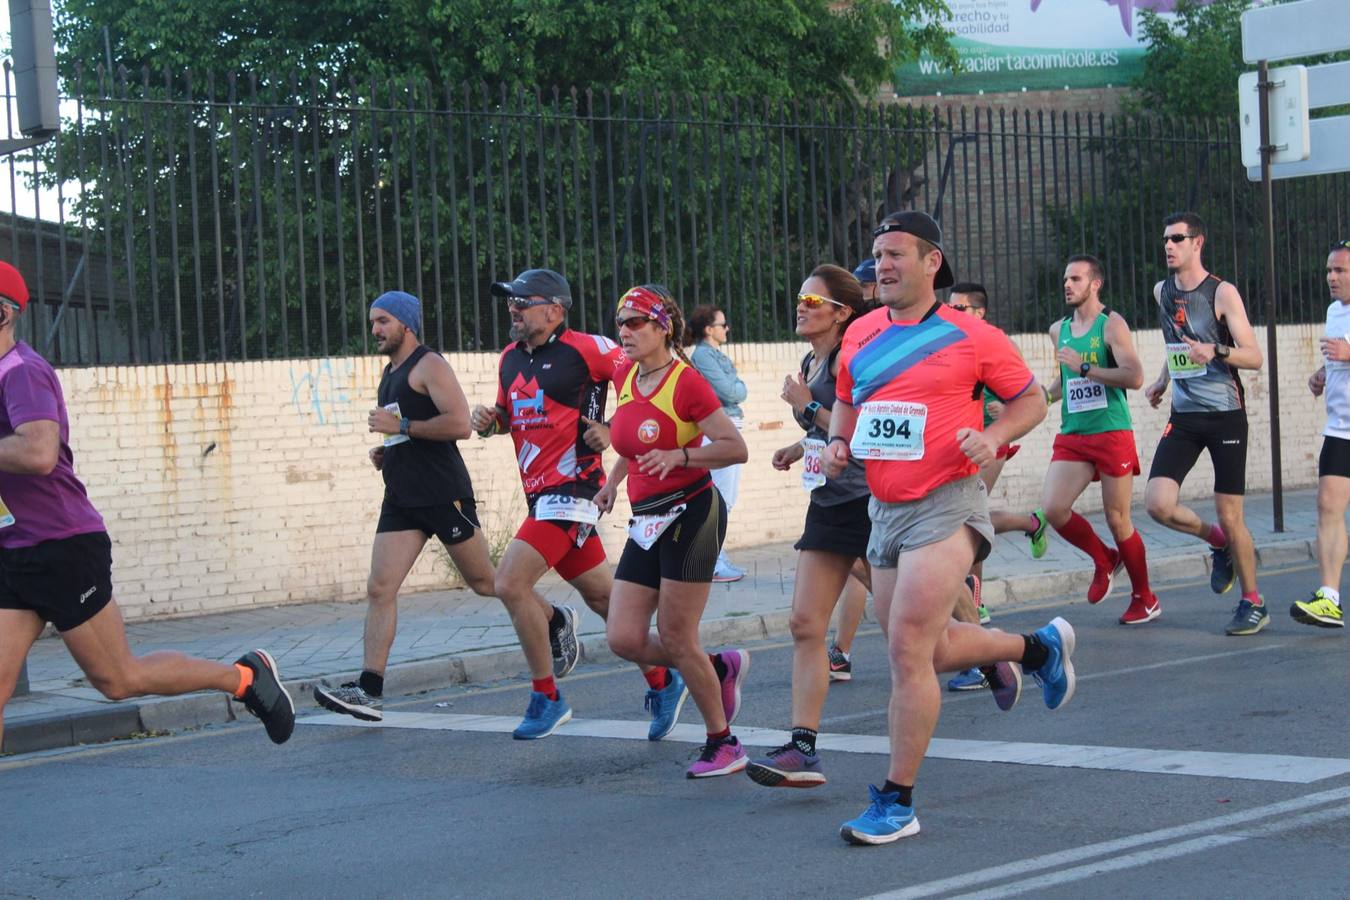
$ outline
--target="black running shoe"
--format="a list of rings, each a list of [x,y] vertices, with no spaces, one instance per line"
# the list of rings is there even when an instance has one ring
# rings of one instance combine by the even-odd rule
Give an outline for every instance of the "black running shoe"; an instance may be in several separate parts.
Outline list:
[[[261,649],[255,649],[241,656],[236,664],[250,668],[254,675],[253,681],[241,698],[237,698],[250,713],[262,721],[269,737],[276,744],[283,744],[291,737],[295,722],[294,706],[291,698],[281,681],[279,671],[274,660],[269,653]]]

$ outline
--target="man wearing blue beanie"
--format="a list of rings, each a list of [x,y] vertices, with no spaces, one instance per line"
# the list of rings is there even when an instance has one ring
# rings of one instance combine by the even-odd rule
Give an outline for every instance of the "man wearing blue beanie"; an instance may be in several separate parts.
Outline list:
[[[378,388],[378,406],[369,412],[369,431],[382,435],[382,443],[368,452],[374,467],[383,473],[385,493],[375,537],[367,589],[368,612],[365,625],[363,669],[358,680],[335,688],[319,684],[312,690],[316,702],[327,709],[369,721],[381,721],[384,675],[397,624],[397,593],[429,538],[439,538],[466,582],[478,594],[492,597],[495,574],[478,519],[471,481],[455,441],[471,436],[467,400],[447,360],[417,339],[423,323],[419,299],[399,290],[381,294],[371,305],[369,319],[378,350],[389,357]]]

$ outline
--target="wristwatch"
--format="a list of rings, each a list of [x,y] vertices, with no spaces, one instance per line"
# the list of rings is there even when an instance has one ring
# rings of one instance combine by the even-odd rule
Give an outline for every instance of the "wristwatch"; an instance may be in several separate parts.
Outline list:
[[[1080,364],[1079,370],[1081,378],[1087,376],[1092,364],[1089,362],[1085,361]]]
[[[410,423],[410,419],[406,417],[400,418],[399,434],[405,436],[409,436]]]
[[[803,421],[810,425],[814,426],[816,417],[822,406],[819,401],[813,400],[807,404],[803,411]]]
[[[1216,342],[1214,346],[1215,348],[1214,354],[1217,359],[1227,359],[1232,349],[1226,345]]]

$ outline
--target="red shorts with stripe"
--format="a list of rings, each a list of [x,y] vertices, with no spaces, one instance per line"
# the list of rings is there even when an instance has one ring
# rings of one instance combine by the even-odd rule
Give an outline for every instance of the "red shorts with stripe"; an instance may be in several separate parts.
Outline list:
[[[528,544],[542,556],[549,567],[553,569],[563,578],[570,581],[606,561],[605,551],[593,527],[574,522],[557,520],[539,520],[530,515],[523,521],[514,538]],[[582,529],[588,529],[586,536],[582,538]]]
[[[996,458],[1000,460],[1010,460],[1021,450],[1021,445],[1015,444],[1004,444],[999,447],[997,451]]]
[[[1123,477],[1127,475],[1138,476],[1141,471],[1133,431],[1128,429],[1091,434],[1058,434],[1053,443],[1052,461],[1068,461],[1085,462],[1094,466],[1093,482],[1103,477]]]

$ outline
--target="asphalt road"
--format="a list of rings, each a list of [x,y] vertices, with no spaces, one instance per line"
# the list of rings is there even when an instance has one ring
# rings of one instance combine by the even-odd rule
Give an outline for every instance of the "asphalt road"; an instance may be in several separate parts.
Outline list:
[[[838,825],[866,807],[866,784],[885,778],[885,758],[873,751],[884,732],[887,682],[881,637],[866,632],[855,646],[855,680],[831,689],[824,727],[842,747],[823,754],[829,783],[811,790],[762,789],[742,775],[699,782],[683,778],[695,744],[558,734],[542,742],[517,742],[468,715],[519,717],[529,686],[520,682],[391,699],[386,727],[333,726],[320,710],[307,709],[289,745],[275,748],[253,722],[158,738],[0,760],[0,789],[6,824],[0,843],[0,897],[477,897],[864,896],[1213,897],[1276,895],[1345,897],[1350,824],[1347,634],[1298,625],[1286,616],[1290,599],[1304,596],[1316,573],[1305,568],[1262,576],[1274,622],[1259,636],[1232,639],[1221,634],[1237,592],[1218,598],[1201,582],[1161,590],[1163,617],[1133,630],[1114,624],[1127,599],[1120,589],[1099,608],[1069,601],[997,617],[995,626],[1026,632],[1061,614],[1077,628],[1079,686],[1071,705],[1051,713],[1031,683],[1016,710],[1001,714],[987,694],[946,694],[938,738],[915,792],[922,833],[885,847],[849,847],[838,836]],[[582,667],[562,683],[581,731],[645,730],[642,680],[631,667]],[[790,646],[779,642],[754,646],[738,732],[788,726]],[[693,739],[702,729],[691,701],[676,735]]]

